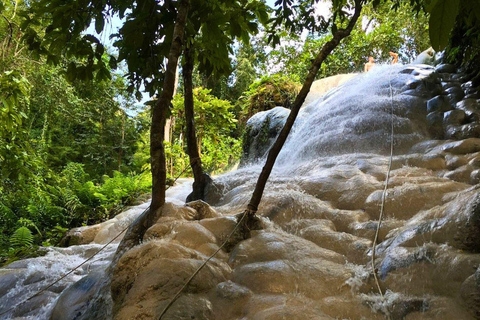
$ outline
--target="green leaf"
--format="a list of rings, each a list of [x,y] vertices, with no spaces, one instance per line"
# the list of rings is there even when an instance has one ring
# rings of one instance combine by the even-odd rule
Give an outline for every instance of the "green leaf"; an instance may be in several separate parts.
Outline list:
[[[103,15],[100,14],[95,20],[95,29],[98,34],[100,34],[103,30],[104,26],[104,22]]]
[[[438,0],[434,8],[432,9],[429,22],[429,31],[430,39],[432,46],[434,50],[439,51],[443,50],[447,46],[449,39],[450,33],[453,28],[458,13],[460,0]]]
[[[67,70],[66,77],[68,81],[73,82],[75,80],[76,76],[76,66],[74,62],[70,62],[67,68]]]
[[[17,229],[11,237],[10,240],[11,245],[15,247],[27,247],[33,245],[33,236],[30,230],[26,227],[21,227]]]

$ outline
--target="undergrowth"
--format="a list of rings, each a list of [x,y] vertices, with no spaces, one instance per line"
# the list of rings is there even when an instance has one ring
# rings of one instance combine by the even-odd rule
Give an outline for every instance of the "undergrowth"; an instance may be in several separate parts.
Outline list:
[[[0,265],[19,259],[38,255],[40,246],[49,246],[56,245],[70,228],[98,223],[113,217],[142,194],[149,192],[151,185],[151,179],[148,173],[141,174],[114,172],[112,176],[103,176],[99,181],[91,180],[83,165],[78,163],[69,163],[60,173],[49,172],[43,176],[22,184],[13,184],[3,183],[0,192]]]

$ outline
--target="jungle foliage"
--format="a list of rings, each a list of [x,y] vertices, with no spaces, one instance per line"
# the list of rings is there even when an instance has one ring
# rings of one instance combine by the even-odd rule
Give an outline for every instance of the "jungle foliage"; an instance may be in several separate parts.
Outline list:
[[[100,222],[110,217],[141,194],[149,190],[151,183],[148,175],[133,172],[133,156],[137,149],[135,143],[138,139],[138,121],[127,114],[133,108],[133,99],[127,92],[127,85],[123,78],[113,74],[108,82],[94,79],[79,81],[65,77],[71,64],[78,60],[64,58],[55,65],[47,64],[47,58],[37,57],[27,49],[28,44],[22,40],[23,32],[20,26],[21,18],[15,10],[21,10],[13,4],[3,3],[0,24],[0,35],[2,35],[0,63],[0,260],[32,253],[35,246],[56,244],[68,228]]]
[[[167,1],[56,0],[12,1],[0,0],[0,251],[3,256],[20,254],[32,246],[55,244],[67,228],[98,222],[108,218],[152,185],[148,172],[153,166],[152,175],[162,187],[153,196],[164,200],[165,177],[171,179],[184,171],[192,161],[186,155],[183,79],[180,83],[180,94],[173,98],[175,66],[167,66],[170,54],[180,61],[181,70],[187,50],[192,54],[196,140],[204,172],[218,173],[232,167],[239,155],[243,125],[248,117],[258,111],[293,102],[311,67],[312,61],[327,43],[331,42],[338,30],[346,28],[353,11],[354,1],[332,0],[331,16],[319,17],[313,8],[318,1],[277,0],[271,10],[260,0],[212,1],[191,0]],[[369,55],[388,63],[388,51],[398,51],[401,62],[408,62],[431,44],[436,49],[446,48],[446,59],[471,70],[473,79],[480,84],[478,73],[480,11],[476,0],[462,0],[358,1],[354,5],[362,7],[361,15],[347,38],[335,44],[338,48],[325,56],[315,77],[321,78],[340,73],[360,71]],[[135,98],[141,99],[141,89],[158,98],[146,109],[137,113],[132,110]],[[119,19],[121,26],[112,36],[111,48],[101,41],[112,19]],[[163,123],[169,115],[173,122],[169,141],[163,142]],[[149,151],[152,141],[150,128],[154,130],[155,146]],[[175,27],[182,32],[182,39],[173,35]],[[184,22],[179,22],[179,12],[184,13]],[[167,74],[170,84],[165,86]],[[301,36],[307,29],[308,37]]]

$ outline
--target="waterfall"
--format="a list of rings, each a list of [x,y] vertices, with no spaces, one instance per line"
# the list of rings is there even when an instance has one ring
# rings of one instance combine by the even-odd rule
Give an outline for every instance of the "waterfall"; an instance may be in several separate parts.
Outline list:
[[[49,319],[52,310],[61,292],[87,275],[104,271],[108,266],[121,239],[120,237],[113,243],[109,245],[91,260],[73,273],[41,294],[23,303],[22,302],[43,289],[82,263],[97,252],[138,216],[149,206],[149,201],[127,209],[114,218],[96,226],[79,228],[84,234],[95,228],[95,237],[91,243],[79,245],[73,245],[65,248],[55,247],[49,247],[43,248],[45,255],[40,257],[16,261],[0,269],[0,313],[4,312],[17,305],[18,307],[0,316],[0,319],[9,319],[16,318],[37,320],[44,319]],[[191,191],[191,179],[181,179],[177,186],[167,190],[167,201],[183,205],[187,196]]]
[[[261,230],[249,230],[249,237],[237,236],[207,264],[166,314],[166,319],[384,319],[475,319],[479,316],[480,286],[480,199],[477,192],[480,178],[480,94],[463,73],[455,73],[454,66],[395,65],[374,67],[370,72],[358,75],[302,107],[299,116],[274,168],[259,208]],[[182,203],[190,190],[189,182],[169,190],[170,197],[162,216],[145,234],[143,243],[125,253],[120,259],[111,279],[112,305],[109,310],[116,319],[156,319],[187,278],[224,242],[236,225],[236,215],[244,210],[250,197],[267,151],[289,111],[279,107],[256,115],[248,121],[246,153],[238,170],[216,177],[208,191],[207,202]],[[46,256],[17,262],[0,270],[0,311],[22,300],[81,261],[141,212],[149,204],[144,204],[96,227],[91,243],[63,248],[48,248]],[[53,305],[62,315],[78,310],[78,319],[88,319],[92,306],[78,298],[95,285],[98,272],[105,268],[115,248],[112,244],[95,260],[55,287],[2,318],[49,319]],[[389,159],[391,138],[394,145],[391,176],[385,197],[385,217],[379,232],[376,265],[371,265],[372,243],[376,231]],[[378,291],[373,279],[373,271],[379,275],[382,292]],[[81,278],[57,301],[58,295],[65,288]]]

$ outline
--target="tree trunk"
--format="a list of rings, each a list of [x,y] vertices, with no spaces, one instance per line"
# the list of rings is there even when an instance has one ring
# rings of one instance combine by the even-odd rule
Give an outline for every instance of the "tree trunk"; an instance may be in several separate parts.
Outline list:
[[[121,138],[120,149],[118,155],[118,171],[121,172],[122,159],[124,146],[125,138],[125,120],[126,114],[122,112],[122,117],[121,134]]]
[[[164,145],[164,131],[167,111],[170,105],[173,96],[176,70],[179,57],[182,51],[184,33],[189,6],[189,0],[180,0],[173,33],[172,42],[169,53],[162,92],[152,111],[152,117],[150,150],[152,171],[152,201],[149,209],[139,216],[129,228],[118,248],[114,257],[111,265],[114,266],[123,253],[130,248],[140,243],[146,231],[156,220],[159,214],[159,210],[165,204],[166,178],[166,163]]]
[[[184,102],[186,126],[186,131],[187,149],[194,178],[193,189],[192,193],[187,198],[187,202],[201,199],[204,200],[205,196],[205,188],[210,179],[208,175],[204,174],[202,167],[201,159],[195,130],[194,110],[193,87],[192,75],[194,64],[191,49],[186,47],[184,50],[184,56],[185,62],[183,66],[184,92]]]
[[[247,209],[251,220],[257,211],[267,182],[277,157],[285,142],[301,107],[323,62],[333,50],[337,47],[341,40],[350,34],[358,19],[362,8],[362,0],[355,0],[355,11],[348,25],[345,29],[339,29],[333,32],[333,37],[329,42],[325,43],[313,62],[302,88],[296,98],[285,124],[278,137],[269,151],[266,162],[257,181],[256,186],[249,203]]]

